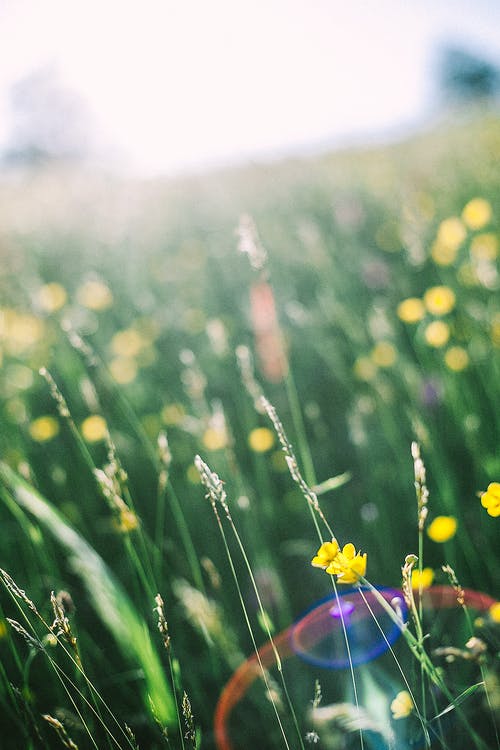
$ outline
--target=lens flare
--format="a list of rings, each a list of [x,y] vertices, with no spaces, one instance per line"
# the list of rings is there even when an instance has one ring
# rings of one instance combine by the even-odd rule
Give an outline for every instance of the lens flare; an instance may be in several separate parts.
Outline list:
[[[354,667],[369,661],[385,652],[401,633],[401,628],[389,615],[373,591],[365,588],[358,588],[336,595],[330,596],[317,604],[291,627],[291,648],[301,658],[310,663],[324,668],[341,669],[348,668],[351,660]],[[389,588],[379,588],[378,592],[390,606],[395,599],[403,622],[406,621],[406,606],[400,592]],[[395,608],[393,613],[397,618],[397,612]],[[346,643],[346,635],[349,647]]]
[[[401,633],[400,625],[406,621],[407,610],[402,593],[392,588],[382,587],[377,589],[378,594],[372,589],[359,587],[331,596],[318,602],[292,625],[264,645],[236,670],[222,691],[214,716],[214,733],[218,750],[233,750],[229,729],[230,713],[244,697],[251,686],[262,674],[262,670],[276,665],[276,650],[282,661],[295,655],[315,666],[331,670],[344,670],[349,667],[349,658],[345,641],[347,635],[353,667],[361,666],[376,659],[389,649]],[[435,586],[423,591],[422,600],[424,616],[431,618],[441,632],[450,632],[451,623],[449,619],[461,608],[457,601],[457,592],[452,586]],[[465,607],[478,613],[487,611],[496,602],[489,595],[466,589],[462,593]],[[394,619],[389,615],[386,608],[380,603],[378,595],[382,596],[394,611]],[[420,747],[415,737],[411,746]]]

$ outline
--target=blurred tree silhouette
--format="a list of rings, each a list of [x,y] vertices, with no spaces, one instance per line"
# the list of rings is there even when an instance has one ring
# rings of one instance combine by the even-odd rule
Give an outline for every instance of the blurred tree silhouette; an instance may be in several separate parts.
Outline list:
[[[485,100],[497,96],[500,90],[500,71],[493,63],[466,50],[457,46],[449,46],[442,51],[439,66],[439,81],[442,92],[448,100],[462,102],[469,100]]]
[[[76,93],[67,88],[62,84],[54,67],[48,66],[21,79],[12,87],[10,97],[12,119],[11,134],[4,157],[5,163],[16,164],[31,164],[55,160],[80,160],[91,152],[91,118],[84,102]]]

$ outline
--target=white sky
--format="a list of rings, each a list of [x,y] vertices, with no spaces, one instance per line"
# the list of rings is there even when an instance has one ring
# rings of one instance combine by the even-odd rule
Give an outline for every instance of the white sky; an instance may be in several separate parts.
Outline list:
[[[431,62],[438,43],[445,41],[461,42],[475,52],[500,60],[500,2],[493,0],[169,0],[0,0],[0,141],[5,141],[9,129],[8,88],[15,80],[44,65],[54,64],[63,82],[83,95],[89,104],[101,141],[145,173],[178,171],[276,153],[291,153],[295,148],[322,142],[342,142],[357,136],[375,135],[404,126],[422,117],[431,104],[433,87]]]

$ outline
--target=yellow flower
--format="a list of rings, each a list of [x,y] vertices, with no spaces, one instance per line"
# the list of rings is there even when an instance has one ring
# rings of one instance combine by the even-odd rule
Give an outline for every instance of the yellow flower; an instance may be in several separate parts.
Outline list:
[[[114,519],[113,524],[118,531],[122,533],[129,533],[139,527],[139,520],[136,514],[128,507],[123,507],[120,511],[118,516]]]
[[[51,282],[43,286],[38,290],[37,299],[39,307],[43,310],[50,313],[57,311],[63,307],[67,300],[67,293],[63,286],[55,282]]]
[[[138,367],[136,361],[128,357],[119,356],[114,358],[109,364],[109,369],[112,376],[116,382],[123,385],[128,384],[134,381],[138,372]]]
[[[82,434],[85,440],[90,443],[102,441],[106,436],[108,431],[105,419],[99,415],[91,415],[85,419],[81,425]]]
[[[8,630],[6,621],[2,619],[0,619],[0,640],[6,638],[8,634]]]
[[[496,602],[490,606],[489,610],[489,614],[492,620],[497,623],[500,623],[500,602]]]
[[[417,569],[412,570],[411,581],[413,589],[418,589],[421,587],[425,589],[430,587],[433,581],[434,577],[434,572],[432,568],[427,567],[422,569],[422,573]]]
[[[135,357],[140,351],[143,345],[143,340],[140,334],[132,328],[129,328],[118,332],[112,337],[110,346],[114,354],[121,357]]]
[[[345,584],[354,583],[358,580],[360,576],[364,576],[366,571],[366,554],[357,553],[352,543],[345,544],[341,552],[337,540],[333,539],[329,542],[326,542],[322,544],[317,553],[310,563],[315,567],[323,568],[327,574],[335,574],[339,583]]]
[[[456,259],[458,248],[443,244],[436,240],[432,246],[431,251],[431,257],[437,265],[446,266],[453,264]]]
[[[493,482],[488,485],[486,492],[482,493],[481,498],[481,504],[486,509],[488,514],[493,517],[497,517],[500,516],[500,482]]]
[[[453,291],[448,286],[436,286],[428,289],[424,295],[424,302],[427,309],[431,314],[439,316],[447,314],[454,308],[456,299]]]
[[[426,342],[431,346],[435,348],[439,348],[443,346],[448,342],[450,335],[450,329],[448,325],[441,321],[432,321],[426,328],[424,333]]]
[[[448,349],[444,358],[447,366],[451,371],[460,372],[467,368],[469,361],[469,357],[467,351],[463,347],[457,346],[453,346]]]
[[[410,324],[418,322],[425,316],[425,307],[421,299],[415,297],[411,297],[404,300],[398,305],[397,312],[398,317],[404,322]]]
[[[77,291],[77,299],[83,306],[95,311],[101,311],[110,307],[113,302],[113,297],[111,292],[106,284],[98,280],[89,280],[82,285]]]
[[[269,428],[264,427],[254,429],[249,433],[248,440],[248,444],[253,451],[260,453],[266,452],[273,447],[275,440],[274,434]]]
[[[161,417],[164,423],[168,426],[174,426],[180,424],[183,420],[185,416],[185,410],[182,404],[178,403],[172,403],[164,406],[161,412]]]
[[[40,442],[46,442],[54,438],[58,434],[60,429],[59,424],[55,417],[48,415],[39,417],[29,424],[29,432],[33,440]]]
[[[356,377],[360,380],[369,382],[369,381],[374,379],[377,373],[377,368],[374,362],[370,358],[365,356],[361,356],[355,361],[353,369]]]
[[[312,566],[321,568],[326,570],[333,561],[339,552],[339,546],[337,541],[333,538],[332,538],[331,542],[324,542],[317,552],[316,556],[312,559],[311,564]]]
[[[355,583],[360,577],[365,575],[367,558],[366,554],[356,553],[355,546],[351,543],[347,543],[330,564],[326,570],[327,573],[332,573],[336,574],[338,583],[345,584]]]
[[[391,710],[393,719],[397,720],[402,718],[406,718],[413,711],[414,705],[409,692],[405,690],[399,692],[391,703]]]
[[[376,344],[371,353],[371,358],[376,365],[383,368],[391,367],[396,362],[397,354],[395,347],[389,342],[385,341],[381,341]]]
[[[491,205],[485,198],[474,198],[467,203],[462,212],[462,218],[469,228],[473,230],[477,230],[482,228],[491,221],[492,213]]]
[[[441,222],[437,234],[437,242],[441,245],[451,249],[457,249],[465,239],[466,235],[466,230],[460,218],[456,217],[450,217]]]
[[[216,451],[227,447],[228,441],[227,433],[224,429],[209,427],[205,431],[202,437],[202,441],[205,448],[210,451]]]
[[[427,529],[427,533],[430,539],[438,543],[443,543],[451,539],[455,535],[457,528],[457,520],[452,516],[436,516]]]
[[[474,259],[491,261],[496,259],[498,255],[499,247],[498,237],[492,233],[482,233],[475,236],[471,241],[470,248],[470,252]]]

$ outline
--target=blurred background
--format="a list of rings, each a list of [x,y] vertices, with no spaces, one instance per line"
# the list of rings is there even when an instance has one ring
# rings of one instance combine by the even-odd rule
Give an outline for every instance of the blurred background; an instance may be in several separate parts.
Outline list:
[[[426,583],[449,584],[441,565],[452,564],[461,583],[498,599],[498,497],[484,490],[500,479],[500,313],[498,260],[500,244],[500,3],[481,0],[405,1],[269,0],[262,2],[0,0],[0,562],[52,622],[49,592],[69,591],[77,607],[71,616],[86,671],[122,723],[126,720],[145,749],[164,743],[148,698],[157,696],[160,719],[170,727],[173,748],[182,745],[169,695],[188,693],[205,748],[214,747],[212,716],[223,686],[253,647],[240,605],[244,603],[259,646],[331,591],[327,577],[309,564],[320,543],[305,500],[290,476],[276,433],[256,398],[263,390],[278,411],[305,475],[340,541],[368,553],[368,578],[376,584],[400,587],[402,561],[419,547],[411,442],[418,440],[427,469],[430,514],[421,540]],[[18,615],[4,585],[0,599],[0,723],[7,748],[59,746],[40,717],[47,711],[65,720],[81,748],[93,746],[49,665],[5,620]],[[226,549],[192,459],[198,452],[224,480],[230,507],[264,604],[260,611],[244,559],[230,528]],[[403,685],[393,664],[367,676],[360,669],[360,685],[376,691],[376,705],[401,748],[415,747],[416,734],[394,726],[389,706]],[[232,726],[240,747],[255,747],[252,731],[259,706],[263,748],[280,744],[260,683]],[[309,728],[316,673],[296,660],[292,682],[302,734]],[[484,615],[492,697],[500,707],[497,613]],[[164,598],[175,658],[169,672],[152,607],[158,590]],[[482,679],[472,658],[455,668],[440,662],[455,695]],[[321,673],[325,702],[353,706],[350,679]],[[470,722],[487,732],[483,692],[470,702]],[[440,634],[465,648],[454,611]],[[325,748],[358,748],[357,738],[342,729]],[[95,746],[104,747],[105,731],[77,700],[95,735]],[[121,617],[110,617],[107,597],[111,591]],[[242,598],[233,580],[226,550],[231,551]],[[74,674],[73,666],[55,649],[49,652]],[[32,502],[33,487],[47,506]],[[43,638],[38,620],[29,631]]]
[[[218,0],[210,5],[192,0],[185,2],[66,2],[54,0],[44,3],[4,0],[1,5],[0,141],[5,165],[54,158],[90,161],[97,166],[147,175],[198,171],[210,167],[322,151],[335,147],[399,138],[437,120],[454,102],[479,99],[498,94],[497,67],[500,61],[498,39],[499,5],[487,0],[402,3],[392,0],[376,3],[318,0],[311,4],[299,0],[246,3]]]

